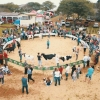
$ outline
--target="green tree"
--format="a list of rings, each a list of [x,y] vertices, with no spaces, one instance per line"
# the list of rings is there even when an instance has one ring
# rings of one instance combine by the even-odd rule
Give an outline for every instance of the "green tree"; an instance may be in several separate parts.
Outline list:
[[[64,14],[70,15],[74,13],[78,15],[78,19],[80,15],[81,17],[84,16],[85,17],[89,14],[93,13],[93,4],[90,2],[86,0],[62,0],[60,3],[59,7],[58,8],[58,12],[62,12]]]
[[[42,7],[46,10],[48,10],[52,9],[56,7],[51,1],[46,1],[42,3]]]
[[[100,21],[100,0],[98,0],[96,4],[97,9],[96,20],[99,21]]]
[[[19,6],[11,2],[12,3],[8,3],[4,5],[6,9],[8,9],[12,12],[14,12],[17,8],[18,10]]]
[[[35,10],[39,10],[41,8],[41,4],[40,4],[37,2],[30,2],[26,4],[22,7],[21,6],[21,10],[23,10],[25,12],[29,12],[34,9]]]

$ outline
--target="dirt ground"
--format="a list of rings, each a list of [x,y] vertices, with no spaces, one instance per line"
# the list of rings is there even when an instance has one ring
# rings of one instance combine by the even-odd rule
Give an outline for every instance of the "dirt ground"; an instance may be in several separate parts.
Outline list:
[[[96,68],[91,81],[91,85],[86,82],[84,82],[85,75],[87,71],[87,68],[83,69],[79,79],[77,79],[74,83],[72,80],[70,76],[69,77],[68,81],[65,81],[65,69],[63,72],[63,78],[61,81],[61,85],[54,86],[54,81],[50,87],[46,86],[43,82],[43,78],[49,76],[52,80],[52,71],[48,71],[42,72],[44,71],[33,70],[33,76],[32,76],[35,80],[35,82],[30,81],[28,85],[29,90],[29,94],[27,95],[26,93],[22,94],[21,89],[22,87],[21,80],[24,70],[24,68],[20,66],[19,66],[9,63],[9,67],[12,73],[12,75],[5,75],[5,83],[2,85],[0,82],[0,100],[22,100],[100,100],[100,87],[99,89],[100,79],[100,71],[96,71],[98,70]],[[55,53],[60,55],[63,56],[69,55],[69,54],[73,56],[71,60],[63,62],[61,60],[60,63],[61,65],[64,64],[71,62],[75,62],[75,57],[72,53],[72,48],[75,44],[76,47],[76,41],[73,41],[69,38],[64,39],[61,37],[50,37],[50,49],[46,49],[46,42],[48,38],[46,37],[45,36],[42,40],[38,38],[36,38],[33,40],[25,40],[21,41],[22,51],[24,53],[35,56],[34,57],[34,65],[38,65],[37,58],[37,52],[49,54],[51,53]],[[54,57],[52,60],[48,61],[44,60],[44,58],[42,58],[42,65],[46,67],[56,65]],[[18,51],[17,47],[15,51],[16,52],[9,54],[9,58],[11,58],[19,61]],[[83,57],[83,49],[80,47],[79,59],[77,60],[81,60]],[[25,60],[23,56],[23,61]],[[100,65],[100,61],[99,63],[98,67]],[[88,49],[87,52],[86,54],[88,54]],[[82,68],[82,65],[81,66]]]

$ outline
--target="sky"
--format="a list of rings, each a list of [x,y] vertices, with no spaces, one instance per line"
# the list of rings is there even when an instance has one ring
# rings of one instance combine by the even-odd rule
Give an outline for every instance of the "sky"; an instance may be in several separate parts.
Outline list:
[[[3,4],[13,2],[15,4],[22,5],[20,4],[25,4],[29,2],[39,2],[41,4],[46,1],[51,1],[52,2],[58,7],[61,0],[0,0],[0,4]],[[96,0],[88,0],[94,3],[98,1]]]

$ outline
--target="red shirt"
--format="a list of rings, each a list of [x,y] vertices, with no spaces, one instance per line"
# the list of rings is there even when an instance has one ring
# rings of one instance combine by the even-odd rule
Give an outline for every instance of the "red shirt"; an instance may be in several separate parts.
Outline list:
[[[6,52],[4,52],[4,58],[8,58],[8,56]]]
[[[61,67],[59,68],[60,74],[62,74],[63,68]]]
[[[0,59],[3,59],[3,54],[0,54]]]

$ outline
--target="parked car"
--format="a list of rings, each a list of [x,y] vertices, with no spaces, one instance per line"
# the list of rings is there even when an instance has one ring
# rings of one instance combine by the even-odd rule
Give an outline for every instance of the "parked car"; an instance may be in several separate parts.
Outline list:
[[[70,27],[71,26],[71,22],[66,22],[65,25],[66,27]]]
[[[61,24],[62,26],[65,25],[65,21],[63,20],[61,20]]]
[[[95,22],[93,25],[94,28],[99,28],[99,23]]]

